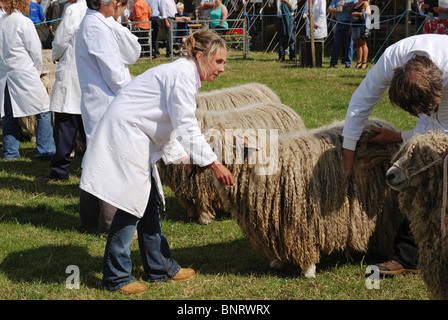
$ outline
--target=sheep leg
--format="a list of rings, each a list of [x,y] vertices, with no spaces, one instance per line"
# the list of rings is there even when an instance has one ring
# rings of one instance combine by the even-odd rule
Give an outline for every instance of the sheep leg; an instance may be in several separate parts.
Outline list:
[[[303,268],[302,273],[306,278],[315,278],[316,269],[316,265],[314,264],[313,264],[307,268]]]

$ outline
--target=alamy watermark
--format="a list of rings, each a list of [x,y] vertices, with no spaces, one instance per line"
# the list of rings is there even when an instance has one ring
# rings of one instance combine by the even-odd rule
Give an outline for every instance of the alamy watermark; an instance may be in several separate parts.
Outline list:
[[[375,265],[369,265],[366,269],[365,275],[370,275],[366,278],[365,283],[366,288],[370,290],[373,289],[380,289],[380,278],[379,267]]]
[[[79,289],[80,287],[80,271],[78,266],[74,265],[70,265],[66,268],[65,273],[70,274],[66,279],[66,288],[69,289]]]

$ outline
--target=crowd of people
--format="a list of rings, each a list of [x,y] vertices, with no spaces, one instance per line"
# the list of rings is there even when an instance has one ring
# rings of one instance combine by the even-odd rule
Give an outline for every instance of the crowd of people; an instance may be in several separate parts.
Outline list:
[[[137,236],[145,273],[150,282],[165,280],[184,281],[194,277],[194,270],[180,267],[173,258],[160,226],[159,208],[165,199],[155,163],[162,158],[168,163],[182,164],[199,173],[208,167],[222,185],[234,184],[232,175],[218,159],[200,131],[195,115],[195,96],[203,81],[213,81],[223,71],[227,58],[227,44],[213,28],[183,34],[182,46],[187,50],[186,58],[155,67],[132,79],[128,67],[140,58],[142,47],[135,35],[123,25],[123,15],[128,5],[127,0],[71,0],[55,33],[52,43],[52,60],[58,63],[51,99],[39,78],[42,67],[42,44],[32,19],[28,15],[31,9],[29,0],[0,0],[0,70],[6,70],[0,76],[0,99],[3,141],[3,158],[9,160],[20,159],[20,134],[19,117],[36,115],[37,123],[35,158],[50,159],[50,171],[41,180],[69,180],[70,154],[75,145],[78,134],[84,136],[86,147],[82,168],[80,202],[80,224],[86,228],[95,228],[99,233],[108,234],[103,266],[103,284],[105,288],[132,294],[145,291],[147,287],[131,278],[130,242]],[[405,133],[376,128],[378,134],[369,142],[383,144],[398,143],[431,130],[440,130],[448,134],[448,101],[445,95],[448,73],[446,69],[448,38],[444,35],[425,34],[406,38],[390,46],[372,68],[353,95],[349,103],[343,134],[343,158],[346,177],[350,179],[357,142],[368,117],[388,87],[390,102],[418,118],[416,128]],[[333,0],[327,9],[337,23],[330,65],[335,67],[344,42],[343,63],[349,68],[355,40],[357,53],[357,68],[366,68],[368,51],[364,46],[367,26],[362,20],[368,20],[371,13],[367,0]],[[418,249],[413,240],[408,223],[405,219],[394,241],[395,253],[391,260],[378,265],[382,274],[418,272]],[[277,27],[283,32],[279,38],[279,60],[283,61],[288,48],[290,60],[296,58],[289,32],[294,32],[292,17],[298,3],[293,0],[277,0]],[[175,6],[173,0],[161,0],[156,9],[167,28],[171,28],[168,17],[179,23],[187,21],[182,5]],[[220,0],[216,0],[213,6],[204,2],[203,9],[210,10],[210,19],[218,22],[217,29],[226,27],[225,20],[227,13]],[[326,36],[326,23],[323,18],[322,2],[314,1],[315,18],[313,27],[318,38]],[[132,9],[132,18],[143,19],[138,14],[143,11],[147,20],[153,22],[152,7],[143,0],[135,2],[139,9]],[[432,8],[439,15],[428,23],[442,19],[448,6]],[[134,26],[144,31],[147,26],[143,24]],[[35,10],[40,22],[45,20]],[[421,10],[427,9],[422,1]]]

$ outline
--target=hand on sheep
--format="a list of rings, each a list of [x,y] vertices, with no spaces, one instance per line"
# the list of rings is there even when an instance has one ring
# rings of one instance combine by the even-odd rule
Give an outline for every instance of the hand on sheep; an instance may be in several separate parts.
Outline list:
[[[387,128],[372,127],[372,131],[376,132],[379,134],[368,140],[370,141],[369,142],[380,144],[388,144],[399,143],[403,142],[402,138],[401,133]]]
[[[354,161],[354,157],[355,151],[343,148],[342,151],[344,167],[346,178],[350,178],[350,177],[352,173]]]
[[[223,185],[233,185],[234,183],[233,177],[230,171],[222,164],[218,161],[216,159],[211,165],[210,163],[209,167],[213,172],[218,181]]]

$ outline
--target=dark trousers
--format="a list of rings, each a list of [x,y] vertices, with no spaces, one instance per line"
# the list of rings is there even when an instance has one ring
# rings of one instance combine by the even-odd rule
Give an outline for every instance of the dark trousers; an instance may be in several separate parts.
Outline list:
[[[107,234],[109,230],[117,209],[113,206],[91,194],[81,189],[80,192],[80,223],[81,227],[89,229],[97,229],[99,234]]]
[[[54,122],[53,135],[56,147],[56,151],[50,163],[50,174],[55,177],[58,177],[65,180],[69,178],[69,173],[68,169],[71,163],[70,155],[76,146],[77,134],[79,132],[85,144],[85,136],[81,114],[71,114],[54,112]]]
[[[409,220],[405,218],[402,223],[394,239],[394,254],[392,259],[398,262],[406,268],[413,269],[418,269],[418,248],[411,233]]]
[[[160,18],[156,17],[153,17],[149,20],[151,20],[152,34],[151,43],[152,41],[153,56],[155,57],[159,55],[160,54],[159,49],[159,36],[160,22]]]

